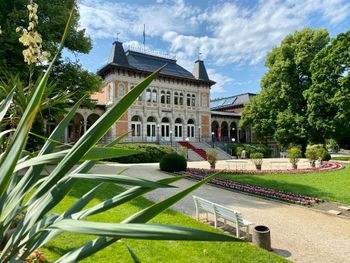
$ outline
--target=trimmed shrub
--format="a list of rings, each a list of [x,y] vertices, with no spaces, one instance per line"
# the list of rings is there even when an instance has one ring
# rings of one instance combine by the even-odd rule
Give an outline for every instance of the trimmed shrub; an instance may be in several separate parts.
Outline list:
[[[217,161],[217,157],[218,153],[215,150],[211,149],[207,151],[207,160],[209,163],[211,168],[215,169],[215,166]]]
[[[129,149],[141,151],[141,153],[129,156],[127,156],[119,158],[115,158],[106,160],[107,161],[122,163],[154,163],[159,162],[164,154],[166,154],[168,149],[166,149],[166,146],[162,146],[154,144],[117,144],[118,148],[121,147],[127,149]]]
[[[326,150],[322,144],[318,144],[314,145],[308,145],[305,154],[306,158],[308,158],[312,163],[320,158],[324,161],[327,160],[327,161],[330,160],[331,157],[327,150]]]
[[[235,153],[236,156],[240,156],[243,149],[244,150],[245,150],[249,159],[251,153],[262,153],[264,156],[264,158],[270,158],[272,153],[272,150],[268,147],[266,145],[258,144],[231,144],[230,146],[232,150],[232,153]]]
[[[187,168],[187,163],[186,159],[182,156],[181,156],[176,153],[171,153],[163,156],[160,161],[160,169],[163,171],[170,172],[174,172],[185,171]]]
[[[302,156],[302,152],[300,147],[296,146],[292,146],[288,151],[288,157],[290,162],[293,166],[293,169],[297,169],[297,164]]]

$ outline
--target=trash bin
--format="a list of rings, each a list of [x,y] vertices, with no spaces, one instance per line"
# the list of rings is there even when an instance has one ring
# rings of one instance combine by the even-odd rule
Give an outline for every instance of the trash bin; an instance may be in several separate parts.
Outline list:
[[[252,240],[253,244],[254,244],[260,247],[269,251],[271,251],[271,245],[270,230],[267,226],[259,225],[257,226],[255,226],[253,231]]]

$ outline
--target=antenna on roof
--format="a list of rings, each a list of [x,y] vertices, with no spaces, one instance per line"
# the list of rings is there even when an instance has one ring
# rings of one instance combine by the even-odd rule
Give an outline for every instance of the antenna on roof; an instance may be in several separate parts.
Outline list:
[[[144,51],[147,49],[145,49],[146,39],[146,28],[144,23],[143,37],[143,41]]]

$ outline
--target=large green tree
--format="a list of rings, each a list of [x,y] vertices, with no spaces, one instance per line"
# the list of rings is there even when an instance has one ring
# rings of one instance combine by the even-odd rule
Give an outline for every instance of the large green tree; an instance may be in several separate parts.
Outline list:
[[[309,88],[312,83],[310,65],[318,52],[324,48],[329,42],[329,36],[327,30],[323,29],[313,30],[308,28],[289,35],[282,41],[280,46],[274,47],[267,56],[265,64],[268,70],[261,82],[261,93],[249,102],[243,113],[241,124],[242,126],[251,125],[259,139],[264,141],[268,138],[272,138],[283,145],[294,143],[306,146],[309,136],[313,137],[314,132],[308,122],[307,117],[307,102],[302,93]]]
[[[319,52],[311,64],[312,80],[312,84],[309,89],[304,92],[307,102],[307,106],[308,120],[311,126],[314,127],[319,137],[323,139],[332,138],[340,141],[349,140],[350,135],[350,77],[349,73],[350,65],[350,30],[345,33],[339,34],[336,38],[332,40],[330,44]]]
[[[22,27],[26,28],[28,25],[28,12],[27,8],[28,0],[0,0],[0,23],[2,30],[2,35],[0,35],[0,78],[4,80],[10,76],[19,75],[21,80],[29,79],[29,73],[28,66],[24,61],[22,53],[24,47],[19,41],[20,33],[16,32],[16,27]],[[72,7],[74,4],[74,0],[35,0],[39,7],[38,14],[39,23],[37,29],[42,37],[42,48],[52,54],[56,54],[59,44],[61,35],[64,28]],[[72,92],[72,99],[80,98],[85,95],[98,90],[100,83],[100,78],[94,74],[84,70],[78,62],[74,62],[60,58],[55,64],[51,78],[52,80],[57,82],[53,95],[59,94],[68,89]],[[72,52],[87,53],[91,50],[92,46],[91,40],[86,34],[84,29],[79,29],[79,13],[75,12],[72,22],[69,27],[69,33],[66,41],[64,45],[65,49]],[[45,66],[36,65],[34,72],[34,79],[41,73]]]

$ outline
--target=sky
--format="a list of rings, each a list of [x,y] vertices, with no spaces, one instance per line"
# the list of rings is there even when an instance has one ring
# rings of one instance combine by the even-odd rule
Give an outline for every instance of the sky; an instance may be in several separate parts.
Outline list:
[[[121,1],[111,0],[79,0],[80,28],[84,28],[93,41],[93,50],[88,54],[66,54],[71,58],[80,62],[84,68],[94,72],[106,64],[113,42],[117,39],[124,43],[124,47],[143,48],[143,36],[144,24],[146,28],[146,50],[176,56],[177,63],[192,72],[194,62],[199,58],[204,60],[210,79],[217,82],[211,89],[211,98],[225,97],[248,92],[258,93],[260,89],[260,81],[267,70],[264,64],[267,53],[275,46],[278,46],[285,36],[307,27],[314,29],[326,27],[331,37],[350,29],[350,0],[234,0],[230,1],[216,0],[125,0]]]

